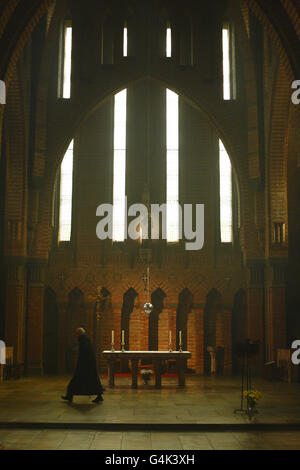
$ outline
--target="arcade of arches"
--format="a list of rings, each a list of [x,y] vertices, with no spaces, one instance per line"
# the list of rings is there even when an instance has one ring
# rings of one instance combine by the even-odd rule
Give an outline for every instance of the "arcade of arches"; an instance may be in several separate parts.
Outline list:
[[[294,339],[300,339],[299,262],[300,216],[299,211],[300,169],[299,139],[300,107],[291,102],[292,82],[300,78],[299,47],[300,6],[296,0],[220,0],[216,2],[178,1],[37,0],[32,2],[5,0],[0,4],[0,71],[7,88],[6,105],[0,105],[1,135],[0,186],[0,251],[1,263],[0,338],[14,348],[16,362],[21,374],[71,373],[77,355],[72,333],[77,326],[84,326],[98,350],[110,349],[111,331],[115,331],[115,342],[119,347],[121,330],[125,331],[125,347],[132,350],[167,350],[170,330],[173,338],[173,349],[178,345],[178,332],[182,331],[183,348],[192,352],[186,368],[197,374],[208,374],[210,369],[209,345],[217,350],[217,374],[230,375],[241,370],[234,346],[248,338],[259,343],[259,352],[255,360],[256,372],[262,373],[264,363],[276,360],[277,349],[289,348]],[[112,203],[114,168],[114,96],[127,89],[126,194],[129,206],[136,202],[163,204],[166,199],[166,88],[179,96],[179,156],[178,175],[180,204],[205,204],[204,247],[198,251],[187,251],[182,243],[169,243],[165,240],[113,242],[96,238],[96,208],[103,203]],[[71,141],[74,145],[73,157],[71,234],[69,240],[59,241],[59,181],[61,164]],[[232,242],[222,242],[220,234],[220,202],[219,141],[223,142],[232,165]],[[62,95],[61,78],[64,49],[62,41],[65,24],[72,25],[72,66],[69,98]],[[223,98],[222,27],[231,25],[231,99]],[[150,264],[150,297],[155,310],[147,317],[142,308],[147,299],[142,278],[146,268],[146,259]],[[170,57],[166,56],[166,30],[170,27],[172,42]],[[101,291],[101,303],[97,303],[97,289]],[[103,372],[107,365],[101,358],[100,367]],[[123,34],[126,25],[126,52]]]

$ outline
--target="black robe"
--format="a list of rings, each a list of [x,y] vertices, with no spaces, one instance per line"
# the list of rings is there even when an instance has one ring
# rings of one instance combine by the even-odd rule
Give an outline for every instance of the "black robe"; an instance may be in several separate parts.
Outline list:
[[[67,394],[68,398],[74,395],[100,395],[104,392],[98,374],[96,360],[92,345],[88,337],[84,333],[78,337],[79,347],[78,361],[74,375],[68,386]]]

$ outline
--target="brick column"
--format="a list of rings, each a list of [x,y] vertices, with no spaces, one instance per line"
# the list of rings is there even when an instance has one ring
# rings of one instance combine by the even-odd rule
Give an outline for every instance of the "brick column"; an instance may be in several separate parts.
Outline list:
[[[66,359],[66,351],[68,343],[69,336],[67,334],[68,330],[67,319],[66,320],[67,312],[67,302],[63,295],[59,296],[61,297],[57,296],[58,320],[58,372],[61,374],[66,373],[66,366],[67,368]]]
[[[271,260],[267,268],[266,285],[267,296],[266,315],[267,319],[266,328],[266,341],[267,361],[276,360],[278,348],[285,348],[287,345],[287,330],[286,307],[286,289],[287,267],[287,260],[281,259]]]
[[[5,340],[7,347],[14,347],[14,358],[15,364],[19,367],[22,373],[24,369],[25,355],[25,322],[26,300],[26,276],[25,259],[21,258],[12,258],[12,257],[7,260],[6,269],[6,284],[5,307],[6,316],[5,327]]]
[[[265,265],[264,260],[249,260],[248,263],[247,296],[248,306],[247,333],[248,340],[259,341],[260,345],[259,353],[255,360],[252,361],[257,371],[261,371],[262,369],[265,355],[264,326],[264,302],[265,304],[264,295],[264,269]]]
[[[187,332],[188,346],[188,350],[191,352],[192,356],[188,361],[188,367],[195,370],[197,374],[198,373],[204,374],[204,317],[203,308],[200,312],[193,309],[188,316]]]
[[[163,350],[165,351],[169,349],[169,328],[169,316],[169,312],[167,309],[163,309],[159,316],[158,331],[158,350]],[[172,333],[173,350],[175,350],[176,346],[176,328]]]
[[[140,307],[134,307],[134,308],[130,316],[129,341],[129,350],[148,350],[148,317]]]
[[[230,309],[223,310],[223,334],[224,354],[224,375],[232,375],[232,308]]]
[[[27,324],[27,361],[26,365],[27,373],[31,375],[42,375],[43,371],[43,337],[44,303],[44,291],[45,287],[44,282],[45,262],[41,261],[29,261],[27,266],[28,280],[28,292],[27,307],[28,311]]]

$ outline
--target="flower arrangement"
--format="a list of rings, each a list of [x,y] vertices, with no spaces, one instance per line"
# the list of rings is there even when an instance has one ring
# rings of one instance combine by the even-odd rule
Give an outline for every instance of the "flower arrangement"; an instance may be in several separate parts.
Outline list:
[[[254,413],[258,413],[259,412],[255,409],[258,402],[262,397],[262,395],[259,391],[255,390],[248,390],[244,391],[244,398],[247,399],[247,403],[248,413],[251,419]]]
[[[249,406],[254,407],[257,403],[262,397],[262,395],[259,391],[255,390],[246,390],[248,391],[244,391],[244,398],[246,398],[248,402]]]
[[[153,373],[154,372],[150,369],[142,369],[140,372],[143,377],[148,377],[146,376],[150,377]]]

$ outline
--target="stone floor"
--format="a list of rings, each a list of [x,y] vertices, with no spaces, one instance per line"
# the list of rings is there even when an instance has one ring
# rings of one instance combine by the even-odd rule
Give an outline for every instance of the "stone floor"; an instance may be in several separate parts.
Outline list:
[[[7,450],[124,450],[300,450],[300,432],[254,432],[179,432],[108,432],[85,431],[39,430],[0,430],[0,441]]]
[[[191,449],[300,449],[300,384],[290,384],[278,382],[268,382],[261,379],[255,380],[255,388],[262,392],[263,397],[259,405],[259,413],[250,423],[248,417],[243,414],[235,414],[234,410],[240,406],[240,378],[188,376],[185,389],[178,389],[176,378],[164,378],[162,390],[156,390],[152,384],[145,386],[139,383],[139,389],[131,390],[129,377],[116,377],[116,389],[110,390],[107,386],[107,379],[103,377],[102,382],[105,387],[104,402],[98,405],[91,403],[90,397],[75,397],[72,405],[63,401],[59,398],[65,391],[69,378],[65,376],[28,378],[0,383],[0,443],[7,449],[140,449]],[[269,425],[269,430],[259,427]],[[140,426],[138,432],[133,426]],[[212,431],[211,426],[217,426]],[[225,429],[229,425],[230,431]],[[287,427],[294,426],[293,430]]]

